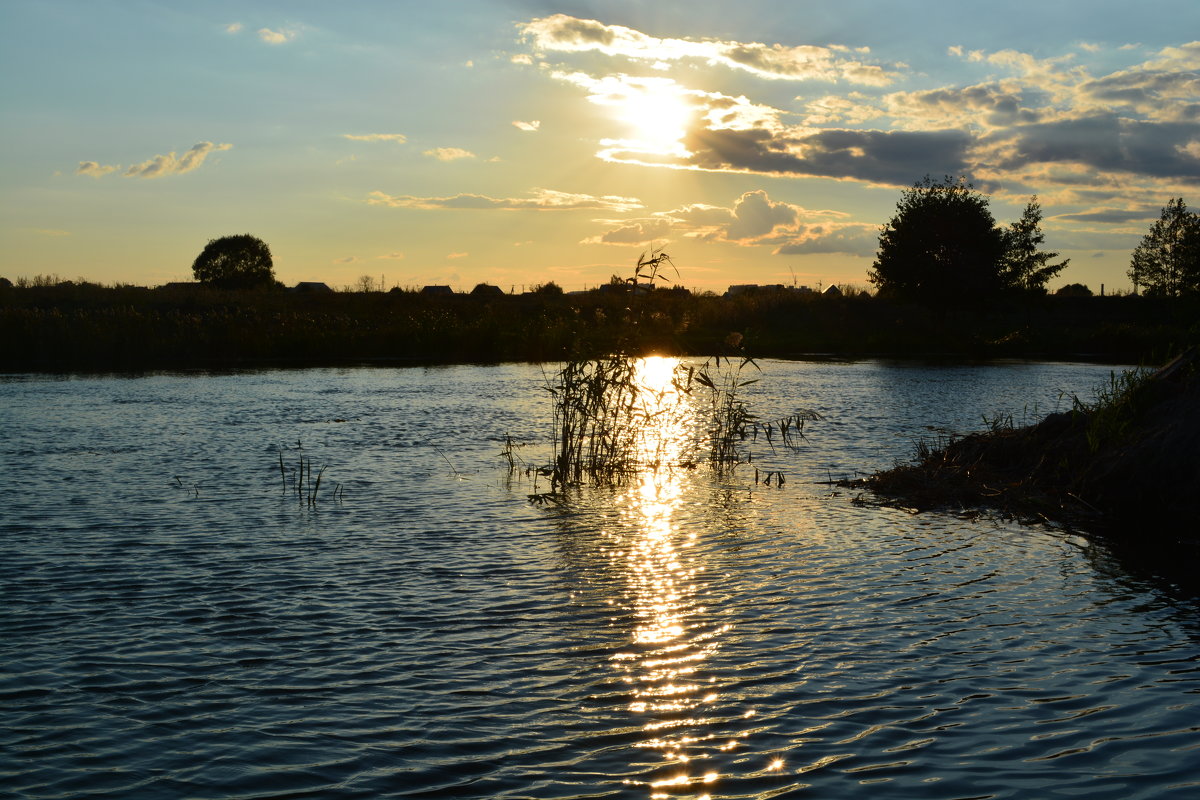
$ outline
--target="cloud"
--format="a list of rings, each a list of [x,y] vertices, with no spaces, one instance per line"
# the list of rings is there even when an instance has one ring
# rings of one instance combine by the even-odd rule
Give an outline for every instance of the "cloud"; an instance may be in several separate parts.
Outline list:
[[[781,202],[772,202],[763,189],[744,193],[737,201],[733,209],[733,220],[725,229],[725,238],[732,240],[752,240],[769,234],[778,226],[790,225],[795,222],[797,215],[797,207]]]
[[[362,260],[360,257],[351,255],[335,259],[330,263],[339,264],[350,264],[358,262]]]
[[[887,114],[905,126],[923,129],[953,125],[965,127],[979,126],[990,128],[1037,122],[1042,118],[1042,112],[1024,105],[1021,87],[1016,81],[1000,83],[982,84],[963,87],[945,87],[929,90],[888,94],[882,101]]]
[[[80,161],[75,174],[99,178],[121,169],[120,165],[102,165],[94,161]]]
[[[207,141],[198,143],[178,158],[174,152],[164,155],[157,155],[150,159],[125,169],[123,173],[123,177],[148,178],[157,178],[169,175],[182,174],[196,170],[202,165],[210,153],[232,149],[232,144],[215,144]],[[122,169],[121,165],[102,165],[94,161],[80,161],[75,174],[100,178]]]
[[[966,132],[955,130],[910,132],[898,131],[831,129],[805,134],[797,132],[753,128],[745,130],[695,130],[684,142],[690,154],[687,166],[704,170],[746,172],[786,176],[825,177],[902,186],[923,174],[960,174],[968,171],[969,161],[967,155],[972,139]]]
[[[1109,112],[1081,118],[1018,127],[992,138],[990,143],[1002,145],[999,167],[1006,170],[1016,170],[1029,165],[1056,162],[1081,164],[1106,173],[1125,172],[1151,177],[1180,179],[1190,182],[1200,181],[1200,162],[1190,156],[1187,149],[1193,137],[1197,136],[1197,126],[1189,124],[1144,122],[1126,119]]]
[[[900,75],[879,65],[869,64],[847,56],[848,48],[805,45],[791,47],[780,44],[653,37],[634,29],[560,14],[534,19],[520,27],[521,33],[537,50],[568,53],[597,52],[612,57],[622,57],[655,65],[684,60],[722,66],[751,73],[761,79],[843,81],[872,86],[885,86],[895,81]]]
[[[199,142],[177,159],[175,152],[164,155],[158,155],[144,162],[131,166],[122,174],[126,177],[156,178],[177,174],[182,174],[196,170],[200,167],[211,152],[228,150],[232,148],[232,144],[215,144],[211,142]]]
[[[614,226],[604,233],[582,240],[580,244],[602,244],[642,246],[655,242],[663,242],[671,230],[672,221],[667,218],[646,218],[620,221],[610,220],[599,220],[599,222]]]
[[[1101,207],[1079,212],[1054,215],[1051,219],[1057,222],[1098,223],[1109,225],[1123,225],[1134,222],[1139,223],[1138,228],[1144,222],[1148,222],[1158,217],[1160,213],[1160,208],[1143,207],[1139,209],[1131,208],[1123,208]]]
[[[787,241],[780,244],[773,252],[777,255],[804,255],[842,253],[864,257],[871,257],[878,251],[878,226],[856,223],[830,224],[802,225],[790,234]]]
[[[469,252],[452,252],[444,256],[448,259],[458,259],[465,258],[469,256]]]
[[[464,149],[453,147],[442,147],[424,151],[424,155],[429,156],[441,161],[446,162],[463,159],[477,158],[475,154]]]
[[[287,43],[295,39],[298,34],[297,30],[287,28],[278,30],[263,27],[257,31],[259,38],[264,42],[273,45],[278,45]]]
[[[622,212],[643,208],[641,202],[634,198],[615,196],[598,196],[562,192],[545,189],[535,189],[529,198],[496,198],[475,194],[462,194],[446,197],[391,196],[381,191],[374,191],[368,194],[367,204],[392,207],[430,210],[437,209],[487,210],[531,210],[535,211],[597,209]]]
[[[376,256],[376,259],[381,260],[401,260],[405,258],[405,254],[399,251]]]
[[[744,192],[728,207],[705,204],[691,204],[667,211],[656,212],[647,217],[622,220],[595,220],[609,228],[604,232],[583,240],[583,244],[600,244],[642,246],[665,242],[672,234],[702,241],[727,243],[747,247],[772,247],[775,254],[841,253],[868,256],[876,251],[878,226],[851,222],[845,213],[827,210],[812,210],[781,201],[772,200],[764,189]]]
[[[373,134],[342,134],[343,138],[354,141],[371,142],[387,142],[404,143],[408,140],[404,134],[398,134],[371,133]]]
[[[521,121],[513,121],[512,124],[520,130],[528,132],[536,132],[540,127],[541,123],[539,120],[527,121],[529,122]]]
[[[243,25],[239,22],[236,22],[225,25],[224,28],[225,32],[231,34],[237,34],[243,29]]]
[[[1044,200],[1096,205],[1108,199],[1177,194],[1200,182],[1200,41],[1162,48],[1143,61],[1113,70],[1113,58],[1136,58],[1141,49],[1111,49],[1075,44],[1062,54],[1045,57],[1010,49],[992,52],[951,46],[944,53],[996,73],[983,83],[906,86],[903,91],[886,91],[904,65],[870,64],[864,51],[838,46],[819,47],[654,37],[635,29],[559,14],[535,19],[519,27],[536,56],[585,54],[594,74],[561,66],[543,71],[551,78],[580,88],[586,101],[609,110],[614,130],[598,134],[595,155],[604,161],[649,167],[852,181],[874,185],[909,186],[923,175],[966,175],[986,192],[1037,192]],[[680,66],[734,68],[766,81],[811,79],[855,84],[854,91],[800,95],[787,107],[764,101],[762,85],[744,81],[745,94],[733,95],[691,87],[658,71],[671,68],[693,80],[702,80],[706,73]],[[599,237],[635,239],[644,233],[632,222]],[[603,65],[603,58],[627,60],[640,75],[622,74],[620,65]],[[823,239],[848,248],[860,245],[827,237]]]
[[[852,92],[847,95],[829,95],[807,102],[808,112],[804,121],[807,126],[816,126],[837,123],[856,125],[884,115],[884,111],[871,102],[867,96],[857,92]]]

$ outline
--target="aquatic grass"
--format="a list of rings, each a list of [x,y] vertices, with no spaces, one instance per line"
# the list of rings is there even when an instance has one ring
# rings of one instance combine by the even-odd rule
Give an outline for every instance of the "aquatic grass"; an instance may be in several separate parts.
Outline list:
[[[289,489],[288,471],[284,461],[282,448],[277,450],[278,461],[284,493],[294,493],[301,503],[311,507],[317,505],[324,473],[328,469],[328,465],[321,466],[314,479],[312,458],[304,456],[302,443],[298,441],[295,446],[298,453],[298,464],[292,471],[291,484]],[[331,492],[327,490],[326,495],[336,500],[344,499],[344,491],[341,483],[335,483]]]
[[[800,411],[779,420],[763,422],[751,412],[742,392],[760,380],[761,368],[745,351],[742,333],[727,334],[718,353],[699,365],[676,363],[669,381],[669,388],[649,386],[639,376],[640,357],[633,355],[632,338],[606,356],[570,358],[553,376],[546,376],[545,387],[552,399],[551,463],[543,471],[550,476],[550,492],[529,495],[536,502],[550,502],[566,488],[586,484],[609,486],[621,485],[644,470],[692,468],[702,459],[720,476],[753,459],[749,444],[763,437],[768,447],[793,446],[795,439],[802,436],[804,421],[821,418],[813,411]],[[675,267],[661,250],[640,256],[632,276],[619,284],[629,291],[628,327],[634,333],[650,313],[640,299],[639,287],[649,287],[662,277],[664,266]],[[697,409],[700,416],[689,441],[670,455],[662,437],[646,442],[647,431],[688,428]],[[763,484],[781,487],[785,479],[780,471],[767,470]],[[503,453],[509,464],[510,476],[517,470],[510,438]],[[763,475],[756,471],[756,484]]]

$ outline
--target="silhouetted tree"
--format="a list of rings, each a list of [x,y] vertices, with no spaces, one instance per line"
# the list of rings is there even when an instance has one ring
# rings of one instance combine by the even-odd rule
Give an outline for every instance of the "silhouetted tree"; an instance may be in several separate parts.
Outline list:
[[[563,289],[556,283],[552,281],[537,285],[533,288],[533,292],[540,295],[551,296],[560,296],[564,294]]]
[[[877,286],[880,294],[937,302],[978,299],[996,292],[1001,286],[997,267],[1005,251],[1005,236],[995,225],[987,199],[962,178],[947,177],[940,183],[927,176],[902,193],[895,216],[881,229],[876,260],[868,274],[869,280]]]
[[[1004,234],[1005,249],[999,265],[999,280],[1004,288],[1044,294],[1046,283],[1068,265],[1069,258],[1057,263],[1049,263],[1060,255],[1055,252],[1044,252],[1039,249],[1045,238],[1040,227],[1042,216],[1040,205],[1035,195],[1026,206],[1020,220],[1011,224]]]
[[[1071,297],[1093,297],[1093,292],[1086,285],[1078,283],[1073,283],[1061,287],[1054,293],[1056,296]]]
[[[193,264],[193,274],[198,281],[220,288],[235,289],[274,286],[273,263],[269,247],[265,242],[249,234],[240,234],[210,240]]]
[[[1131,264],[1128,274],[1135,287],[1143,287],[1146,294],[1172,296],[1200,291],[1200,216],[1187,210],[1182,198],[1171,199],[1161,211],[1160,219],[1153,224],[1149,232],[1132,253]]]

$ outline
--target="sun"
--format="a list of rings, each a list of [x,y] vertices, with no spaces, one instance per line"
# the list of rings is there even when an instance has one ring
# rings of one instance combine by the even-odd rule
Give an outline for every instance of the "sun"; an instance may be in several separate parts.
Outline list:
[[[612,108],[614,118],[624,126],[625,130],[620,138],[606,139],[603,143],[617,151],[642,157],[667,160],[685,157],[689,154],[684,145],[688,129],[698,111],[691,93],[671,79],[655,77],[636,77],[621,75],[607,77],[598,83],[590,99],[594,102]]]
[[[649,153],[664,155],[675,154],[682,150],[689,123],[696,111],[678,85],[670,84],[652,84],[628,95],[624,100],[619,111],[619,118],[631,128],[631,140]]]

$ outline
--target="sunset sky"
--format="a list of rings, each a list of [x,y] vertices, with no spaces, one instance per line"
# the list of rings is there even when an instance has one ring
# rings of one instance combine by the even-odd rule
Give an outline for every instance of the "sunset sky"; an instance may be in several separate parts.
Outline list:
[[[271,245],[278,279],[347,286],[367,275],[389,287],[447,284],[466,291],[480,281],[516,289],[551,280],[573,291],[628,273],[641,251],[661,246],[673,257],[683,286],[719,290],[733,283],[865,284],[881,226],[892,216],[901,190],[924,176],[965,175],[990,194],[997,221],[1012,222],[1033,193],[1044,206],[1047,247],[1073,259],[1056,281],[1125,290],[1130,252],[1172,196],[1200,210],[1200,4],[1197,0],[813,1],[391,2],[245,2],[118,0],[1,0],[0,5],[0,276],[37,276],[149,285],[191,278],[191,263],[210,238],[249,231]]]

